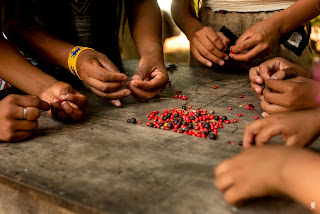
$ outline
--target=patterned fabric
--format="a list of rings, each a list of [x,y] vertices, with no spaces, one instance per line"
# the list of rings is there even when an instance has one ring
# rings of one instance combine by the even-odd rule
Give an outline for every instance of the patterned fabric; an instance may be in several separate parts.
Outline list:
[[[214,11],[219,11],[221,10],[235,12],[254,12],[271,11],[275,11],[285,9],[289,7],[297,1],[295,0],[244,0],[206,0],[204,6],[208,7]]]
[[[0,78],[0,91],[3,90],[13,87],[11,85]]]
[[[91,25],[92,23],[91,13],[92,7],[92,1],[90,0],[70,0],[70,6],[71,6],[74,17],[75,23],[79,37],[79,41],[80,41],[82,46],[86,46],[90,47],[92,43]]]

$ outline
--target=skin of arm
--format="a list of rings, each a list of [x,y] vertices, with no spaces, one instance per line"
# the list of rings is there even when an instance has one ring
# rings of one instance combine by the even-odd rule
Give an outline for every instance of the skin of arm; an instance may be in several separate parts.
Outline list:
[[[271,16],[267,19],[256,24],[249,28],[240,36],[235,45],[230,48],[233,53],[229,55],[234,59],[240,61],[249,61],[259,56],[268,55],[266,54],[270,53],[275,42],[279,40],[279,38],[297,27],[303,24],[317,16],[320,12],[317,8],[320,3],[320,0],[299,0],[288,8],[277,13]],[[249,49],[249,51],[245,53],[240,53],[242,52]]]
[[[145,101],[158,95],[167,85],[169,78],[164,64],[162,40],[162,30],[161,13],[156,0],[134,0],[132,4],[133,5],[132,9],[129,13],[129,24],[132,36],[141,58],[138,67],[137,73],[133,76],[131,81],[126,85],[132,91],[132,95],[141,101]]]
[[[192,13],[189,8],[190,0],[173,0],[171,9],[172,13],[172,17],[178,26],[186,35],[190,42],[190,49],[196,59],[203,64],[210,67],[215,63],[221,66],[225,65],[225,60],[229,59],[228,55],[224,53],[231,41],[221,32],[216,32],[213,28],[209,26],[205,26],[197,19],[196,14]]]
[[[223,193],[225,198],[230,204],[238,206],[242,204],[245,200],[252,198],[270,195],[284,194],[289,196],[301,203],[310,209],[310,202],[320,200],[320,195],[319,191],[314,191],[320,188],[319,180],[320,178],[320,155],[310,151],[298,148],[278,146],[267,146],[263,147],[246,149],[238,155],[232,158],[226,160],[219,164],[215,169],[216,180],[215,181],[216,187]],[[310,210],[318,214],[320,210]]]

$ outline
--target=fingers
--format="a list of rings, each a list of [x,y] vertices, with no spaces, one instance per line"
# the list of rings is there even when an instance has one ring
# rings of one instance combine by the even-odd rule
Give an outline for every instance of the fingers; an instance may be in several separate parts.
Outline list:
[[[107,71],[115,73],[120,73],[120,72],[116,66],[104,55],[100,57],[98,57],[98,59],[102,67],[106,69]]]
[[[61,106],[61,102],[59,100],[55,99],[51,101],[51,112],[54,118],[64,120],[68,120],[69,117],[67,113],[66,114],[64,110],[63,110]]]
[[[130,85],[134,86],[148,92],[156,91],[156,90],[164,88],[167,84],[168,80],[168,77],[161,73],[157,75],[149,81],[136,80],[132,80],[130,83]]]
[[[222,32],[217,32],[217,34],[222,42],[223,42],[224,46],[225,46],[223,50],[221,51],[225,52],[227,49],[227,48],[230,44],[230,39],[225,36]]]
[[[12,102],[14,102],[18,105],[24,107],[33,107],[41,109],[46,111],[50,109],[50,105],[46,102],[40,99],[36,96],[25,96],[13,95],[14,98],[13,98]]]
[[[257,146],[262,146],[269,142],[273,136],[279,135],[281,134],[281,130],[279,126],[278,128],[278,125],[274,123],[267,123],[263,128],[257,135],[255,138],[255,142]]]
[[[39,109],[34,107],[26,107],[27,109],[27,119],[25,119],[31,121],[35,121],[40,117],[40,113],[41,114]],[[23,107],[19,107],[19,109],[20,113],[18,114],[17,115],[17,119],[22,120],[24,119],[24,109]]]
[[[263,84],[263,81],[260,76],[259,71],[259,67],[254,67],[250,69],[249,74],[249,78],[251,82],[251,89],[260,95],[261,93],[262,95],[262,87],[258,84]]]
[[[66,100],[71,102],[72,103],[73,103],[79,107],[79,109],[85,109],[88,105],[88,101],[87,97],[82,94],[81,94],[78,92],[74,93],[76,94],[69,94],[66,96]]]
[[[83,115],[83,111],[80,110],[71,106],[67,101],[63,101],[61,104],[61,106],[65,113],[74,120],[78,120],[81,119]]]
[[[192,45],[191,48],[190,48],[193,55],[199,62],[206,66],[211,67],[213,65],[211,61],[202,56],[200,52],[195,48]]]
[[[245,34],[245,37],[240,37],[237,41],[236,45],[235,45],[231,47],[231,51],[236,54],[238,54],[246,50],[250,49],[258,44],[252,37],[247,37]],[[242,38],[247,38],[247,39],[242,41]]]
[[[99,80],[103,82],[123,82],[127,80],[127,76],[124,74],[116,72],[112,72],[107,70],[102,67],[98,66],[93,66],[92,70],[89,74],[89,77],[91,77],[95,79]]]
[[[231,53],[229,54],[231,58],[232,58],[237,61],[249,61],[253,59],[264,50],[261,46],[262,45],[258,45],[256,46],[252,49],[245,53],[236,54],[232,53],[231,55]]]
[[[221,59],[228,58],[228,55],[223,52],[221,51],[223,51],[227,48],[220,39],[220,37],[215,34],[213,38],[212,37],[208,37],[208,35],[203,36],[203,38],[200,38],[200,42],[203,46],[204,47],[211,53],[215,56]]]
[[[127,83],[127,87],[132,91],[132,96],[136,98],[138,100],[142,102],[144,102],[151,99],[156,96],[160,93],[162,89],[160,89],[156,91],[151,92],[145,91],[135,86],[131,85],[129,84],[131,83]]]
[[[226,48],[224,44],[221,40],[219,36],[217,34],[212,27],[211,27],[208,26],[204,28],[205,32],[205,36],[208,38],[211,43],[215,45],[215,47],[222,51],[223,50]],[[225,34],[223,34],[223,33],[219,35],[221,36]],[[204,39],[203,37],[200,39]]]
[[[261,107],[263,110],[264,111],[268,114],[270,114],[278,112],[283,112],[290,111],[286,108],[275,104],[271,104],[265,101],[264,96],[261,96],[261,100],[260,103]]]
[[[204,58],[213,62],[221,66],[225,64],[225,63],[222,59],[215,55],[218,51],[215,49],[214,51],[212,50],[213,53],[210,52],[201,42],[197,40],[197,41],[194,42],[194,44],[197,48],[196,49],[199,53],[202,56],[199,58]]]
[[[106,82],[100,81],[94,78],[88,78],[87,80],[87,84],[94,88],[102,93],[109,93],[117,91],[123,86],[123,82]]]
[[[291,83],[288,81],[279,80],[275,79],[268,79],[270,80],[266,80],[265,84],[268,88],[276,91],[279,92],[283,93],[287,91],[288,87],[290,87],[292,83]]]
[[[115,92],[109,93],[103,93],[94,88],[90,88],[96,95],[104,99],[109,100],[116,100],[129,96],[131,93],[131,91],[127,89],[120,90]]]
[[[265,124],[266,120],[260,119],[261,120],[254,121],[254,122],[250,124],[245,127],[245,130],[243,138],[243,146],[244,148],[248,148],[255,144],[255,137],[260,131],[263,127]]]
[[[32,131],[19,131],[15,132],[8,136],[1,139],[7,142],[16,142],[24,140],[28,138],[32,135]]]
[[[20,120],[16,122],[15,121],[14,128],[11,130],[18,131],[30,131],[36,129],[38,126],[38,121],[32,121],[24,120]]]

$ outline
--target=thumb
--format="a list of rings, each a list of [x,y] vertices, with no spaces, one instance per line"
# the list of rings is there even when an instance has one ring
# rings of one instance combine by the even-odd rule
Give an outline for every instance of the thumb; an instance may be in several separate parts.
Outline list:
[[[67,99],[67,95],[70,94],[74,94],[75,92],[75,91],[71,85],[67,84],[60,90],[59,95],[59,99],[65,100]]]
[[[151,72],[151,70],[152,70],[149,62],[148,61],[144,61],[140,60],[140,62],[138,66],[137,73],[132,77],[133,81],[134,79],[139,80],[144,80],[148,77]]]
[[[107,56],[103,55],[103,57],[99,58],[98,59],[98,60],[103,68],[110,72],[120,73],[120,72],[116,66],[109,60]]]

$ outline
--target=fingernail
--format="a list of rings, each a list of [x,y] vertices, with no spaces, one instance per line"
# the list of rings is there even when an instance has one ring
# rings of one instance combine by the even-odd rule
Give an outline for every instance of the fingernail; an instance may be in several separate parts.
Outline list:
[[[121,105],[120,101],[116,101],[114,102],[115,106],[120,107]]]
[[[271,79],[277,79],[277,78],[274,74],[273,76],[272,74]]]
[[[256,84],[257,83],[261,84],[262,82],[261,78],[257,77],[259,78],[256,78],[255,82],[256,80]]]
[[[219,64],[221,66],[223,66],[225,62],[224,61],[220,61]]]
[[[125,94],[125,96],[129,96],[131,93],[131,91],[127,91]]]
[[[122,79],[122,81],[126,81],[127,79],[127,77],[125,75]]]
[[[135,75],[131,78],[134,80],[141,80],[141,77],[139,75]]]
[[[131,84],[132,85],[136,87],[137,87],[137,83],[134,81],[132,81]]]
[[[66,96],[66,100],[72,101],[73,99],[73,95],[69,94]]]
[[[60,99],[65,100],[66,100],[66,96],[67,95],[63,94],[61,96],[60,94]]]
[[[210,67],[212,66],[212,63],[211,62],[207,62],[207,66]]]
[[[229,58],[228,54],[227,56],[224,57],[224,60],[228,60]]]
[[[61,106],[62,106],[63,109],[69,109],[69,105],[65,102],[63,102]]]
[[[256,93],[259,93],[259,88],[255,88]]]

